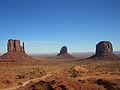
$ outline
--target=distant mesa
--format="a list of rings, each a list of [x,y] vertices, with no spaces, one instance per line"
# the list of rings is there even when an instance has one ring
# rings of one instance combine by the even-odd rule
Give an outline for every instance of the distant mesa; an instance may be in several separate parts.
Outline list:
[[[37,60],[29,56],[25,53],[24,45],[24,41],[23,44],[23,46],[20,45],[20,41],[18,40],[14,40],[10,39],[8,40],[7,49],[8,49],[7,52],[8,53],[6,53],[1,56],[0,57],[0,62],[20,62],[27,63],[25,62],[30,63]]]
[[[59,54],[56,55],[58,56],[68,58],[73,58],[73,56],[69,54],[66,46],[63,46],[61,49]]]
[[[117,55],[113,54],[113,48],[111,43],[109,42],[111,41],[103,41],[99,42],[96,46],[96,54],[92,56],[89,58],[88,59],[102,60],[118,60],[119,58]]]
[[[61,55],[68,53],[66,45],[65,47],[64,45],[61,49],[59,54],[58,55],[58,56]]]

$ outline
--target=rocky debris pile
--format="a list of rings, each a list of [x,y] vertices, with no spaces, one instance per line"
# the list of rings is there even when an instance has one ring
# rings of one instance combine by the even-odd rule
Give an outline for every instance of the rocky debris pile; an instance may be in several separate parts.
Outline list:
[[[100,42],[96,45],[96,54],[92,56],[89,58],[87,59],[91,59],[102,60],[116,60],[120,58],[114,54],[113,53],[113,49],[112,44],[108,41],[102,41]]]
[[[73,58],[73,56],[69,54],[66,46],[63,46],[61,49],[59,54],[57,54],[57,56],[69,58]]]
[[[8,50],[9,51],[1,56],[0,57],[0,62],[25,62],[23,63],[27,62],[31,62],[30,61],[32,62],[37,60],[29,56],[25,53],[24,45],[24,41],[23,43],[23,47],[21,46],[20,45],[20,41],[19,40],[15,40],[9,39],[8,42],[7,46]]]

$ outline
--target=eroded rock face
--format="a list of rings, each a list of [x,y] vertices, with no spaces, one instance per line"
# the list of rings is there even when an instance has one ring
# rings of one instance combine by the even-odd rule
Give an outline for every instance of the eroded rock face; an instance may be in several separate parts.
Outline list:
[[[62,54],[68,53],[67,48],[66,46],[63,46],[60,51],[59,55]]]
[[[15,40],[9,39],[8,42],[8,52],[25,52],[24,47],[24,43],[23,42],[23,47],[21,46],[20,45],[20,41],[19,40]]]
[[[8,39],[8,52],[14,52],[14,40],[10,39],[9,41]]]
[[[26,54],[24,48],[24,41],[23,44],[23,48],[20,44],[20,41],[19,40],[15,40],[9,39],[8,42],[7,46],[8,50],[8,52],[7,52],[1,56],[0,57],[0,62],[10,63],[8,62],[15,64],[15,63],[18,64],[32,64],[30,63],[34,64],[32,63],[37,63],[39,62],[35,59]]]
[[[57,54],[57,56],[69,58],[73,58],[73,56],[69,54],[66,46],[63,46],[61,49],[59,54]]]
[[[99,42],[96,46],[96,53],[97,55],[108,54],[112,54],[113,52],[112,44],[108,41],[103,41]]]
[[[114,54],[113,53],[113,48],[111,43],[109,42],[111,41],[103,41],[99,42],[96,46],[96,54],[87,59],[95,59],[98,60],[96,59],[101,60],[115,60],[120,58]]]

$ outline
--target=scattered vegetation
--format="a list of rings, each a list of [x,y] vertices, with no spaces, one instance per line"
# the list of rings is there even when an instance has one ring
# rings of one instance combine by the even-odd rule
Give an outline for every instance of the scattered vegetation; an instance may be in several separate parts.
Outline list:
[[[114,78],[114,76],[119,76],[120,74],[120,61],[109,61],[105,60],[103,61],[101,60],[97,61],[79,60],[66,60],[68,59],[62,60],[55,60],[43,59],[45,60],[41,60],[46,62],[45,64],[31,65],[1,65],[0,68],[0,88],[5,88],[5,86],[10,85],[12,85],[12,83],[17,82],[19,84],[21,83],[22,85],[22,82],[28,80],[41,77],[46,75],[49,74],[61,75],[67,77],[75,78],[88,77],[102,76],[109,75],[105,77],[107,77],[109,76]],[[58,62],[60,64],[57,64]],[[56,64],[54,64],[55,62]],[[118,83],[120,83],[119,81]]]

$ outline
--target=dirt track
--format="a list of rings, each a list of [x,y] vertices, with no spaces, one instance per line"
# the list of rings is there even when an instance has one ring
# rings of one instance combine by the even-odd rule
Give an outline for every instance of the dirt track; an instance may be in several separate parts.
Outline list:
[[[22,81],[22,85],[17,86],[9,88],[3,89],[0,90],[12,90],[17,89],[28,84],[28,83],[39,80],[43,80],[47,77],[51,76],[53,74],[48,74],[42,77],[33,79],[23,82]]]

